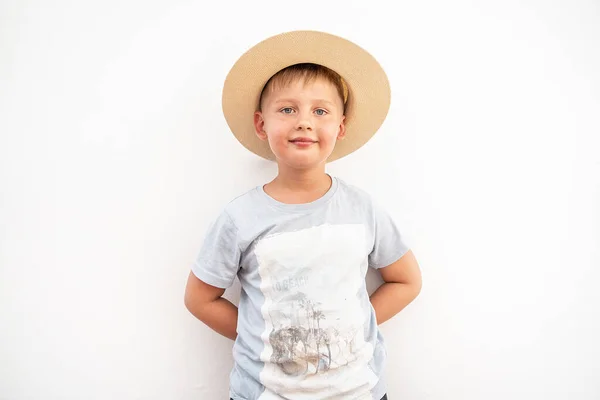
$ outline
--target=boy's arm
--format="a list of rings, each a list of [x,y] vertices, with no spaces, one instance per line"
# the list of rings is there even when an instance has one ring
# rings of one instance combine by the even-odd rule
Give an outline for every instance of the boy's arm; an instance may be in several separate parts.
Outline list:
[[[233,340],[237,337],[237,331],[238,308],[226,299],[221,297],[226,290],[208,284],[199,279],[190,271],[186,287],[184,300],[186,308],[197,318],[218,333]]]
[[[421,272],[412,250],[408,250],[400,259],[388,266],[379,269],[384,282],[370,297],[371,302],[375,310],[378,325],[388,320],[398,313],[414,300],[420,292],[422,284]]]

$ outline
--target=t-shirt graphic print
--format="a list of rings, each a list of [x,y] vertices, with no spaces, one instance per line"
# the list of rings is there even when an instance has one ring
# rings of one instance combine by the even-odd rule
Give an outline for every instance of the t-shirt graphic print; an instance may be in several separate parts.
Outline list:
[[[320,395],[328,399],[342,392],[351,398],[371,399],[370,390],[377,382],[377,376],[369,369],[368,364],[373,355],[373,346],[365,341],[364,332],[365,316],[369,313],[359,299],[367,266],[365,255],[366,233],[364,226],[359,224],[329,225],[325,224],[307,229],[276,234],[264,238],[257,243],[255,250],[261,282],[260,289],[266,298],[261,310],[265,323],[265,329],[261,336],[265,346],[259,358],[266,364],[260,375],[260,382],[271,390],[264,392],[259,400],[277,398],[268,393],[272,390],[288,399],[314,399],[314,395],[304,389],[308,387],[318,390]]]

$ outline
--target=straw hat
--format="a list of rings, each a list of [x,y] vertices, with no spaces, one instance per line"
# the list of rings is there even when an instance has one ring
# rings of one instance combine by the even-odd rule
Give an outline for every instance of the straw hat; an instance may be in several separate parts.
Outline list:
[[[291,65],[302,63],[320,64],[333,70],[341,76],[348,90],[345,116],[346,134],[345,140],[338,141],[333,152],[327,160],[329,162],[348,155],[363,146],[376,132],[383,122],[388,112],[390,103],[390,87],[386,74],[374,57],[357,45],[343,38],[327,33],[315,31],[292,31],[273,36],[257,44],[242,55],[232,67],[225,80],[222,96],[222,106],[225,118],[232,132],[242,145],[252,152],[268,160],[276,160],[267,143],[257,137],[253,123],[253,113],[257,111],[260,94],[268,79],[282,69]]]

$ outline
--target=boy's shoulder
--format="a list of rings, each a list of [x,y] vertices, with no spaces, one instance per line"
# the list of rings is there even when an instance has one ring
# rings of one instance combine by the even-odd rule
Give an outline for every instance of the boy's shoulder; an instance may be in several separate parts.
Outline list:
[[[354,184],[349,183],[341,178],[337,178],[339,182],[339,188],[350,204],[357,202],[364,206],[369,206],[369,207],[373,205],[373,198],[370,193],[361,187]]]
[[[243,192],[227,202],[223,208],[223,212],[224,212],[230,215],[234,215],[241,211],[241,212],[245,212],[258,206],[257,202],[260,200],[258,194],[258,188],[260,187],[256,186],[252,188]]]
[[[339,183],[339,186],[344,190],[350,195],[351,195],[363,198],[367,200],[370,200],[371,198],[370,194],[364,189],[354,184],[349,183],[345,180],[341,178],[337,177],[334,179],[337,179]]]

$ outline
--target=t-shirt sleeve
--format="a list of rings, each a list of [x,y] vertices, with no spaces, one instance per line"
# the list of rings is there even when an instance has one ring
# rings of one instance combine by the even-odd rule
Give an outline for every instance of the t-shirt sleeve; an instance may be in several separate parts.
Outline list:
[[[369,256],[369,266],[376,269],[388,266],[401,258],[410,248],[405,238],[400,232],[396,224],[390,215],[386,211],[376,204],[372,203],[374,230],[374,243],[373,248]]]
[[[224,210],[211,225],[208,229],[200,251],[192,267],[192,271],[197,278],[213,286],[225,289],[232,285],[239,269],[241,253],[239,243],[238,230],[228,213]]]

